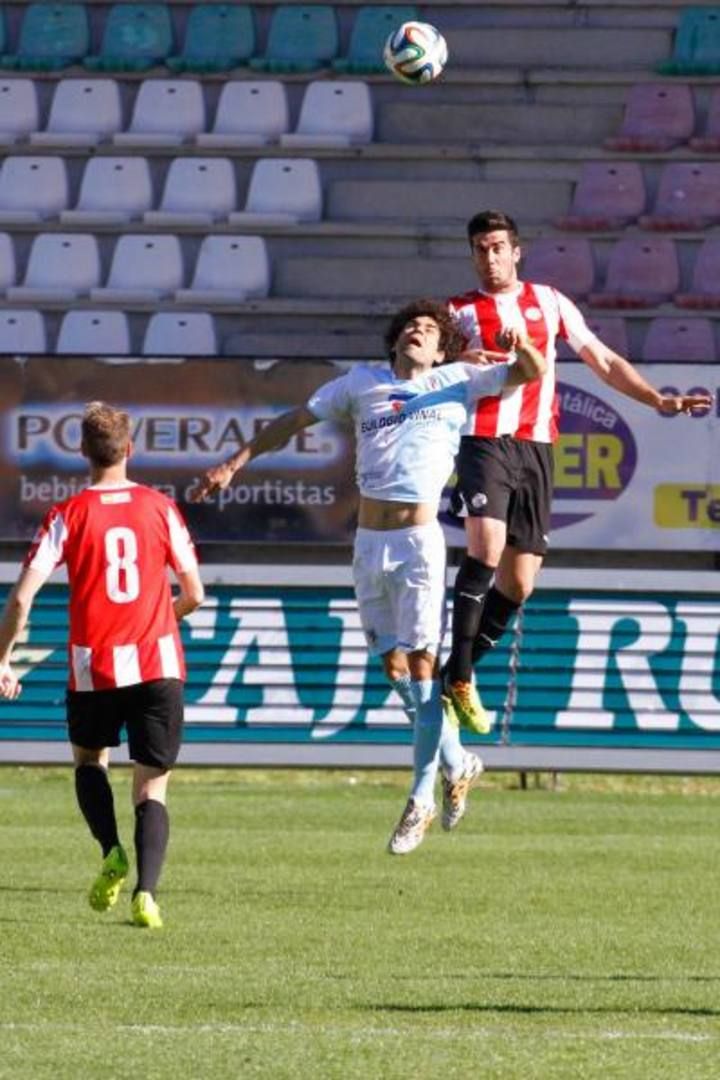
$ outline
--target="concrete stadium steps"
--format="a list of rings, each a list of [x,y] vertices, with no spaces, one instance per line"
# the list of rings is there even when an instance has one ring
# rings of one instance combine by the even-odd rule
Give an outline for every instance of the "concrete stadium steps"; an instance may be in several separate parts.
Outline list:
[[[622,105],[562,105],[545,103],[457,102],[451,103],[398,100],[379,105],[376,111],[376,140],[387,143],[472,143],[480,150],[488,143],[507,145],[532,143],[593,146],[601,144],[603,139],[617,130],[622,118]]]

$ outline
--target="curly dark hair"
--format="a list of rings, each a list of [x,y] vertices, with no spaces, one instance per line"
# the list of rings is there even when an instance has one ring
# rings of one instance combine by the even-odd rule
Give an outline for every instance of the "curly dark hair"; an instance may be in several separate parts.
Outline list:
[[[421,298],[406,305],[392,317],[384,337],[386,348],[392,361],[397,340],[407,324],[414,319],[423,316],[431,317],[437,324],[440,332],[439,347],[445,354],[444,362],[454,361],[465,347],[465,339],[455,319],[443,303],[427,298]]]

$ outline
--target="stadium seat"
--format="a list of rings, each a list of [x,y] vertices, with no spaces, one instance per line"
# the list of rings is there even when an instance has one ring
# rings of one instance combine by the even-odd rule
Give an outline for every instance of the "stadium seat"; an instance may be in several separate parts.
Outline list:
[[[328,65],[336,55],[338,47],[338,31],[335,10],[331,5],[280,5],[274,11],[270,28],[266,52],[263,56],[250,58],[250,67],[255,70],[280,73],[307,72]]]
[[[85,354],[105,356],[124,356],[131,352],[130,330],[127,315],[120,311],[76,310],[65,313],[61,324],[55,351],[60,354]]]
[[[252,10],[248,5],[203,3],[192,8],[189,17],[182,51],[179,55],[167,57],[166,66],[175,73],[190,72],[221,72],[246,63],[253,54],[255,47],[255,30]]]
[[[151,225],[208,225],[227,217],[236,207],[236,182],[233,162],[225,158],[180,157],[174,160],[169,168],[159,209],[147,211],[144,215],[145,223]]]
[[[244,211],[231,213],[229,220],[231,225],[260,224],[284,224],[303,221],[319,221],[322,216],[322,192],[318,167],[313,159],[259,159],[254,165]]]
[[[559,238],[542,238],[533,242],[530,246],[525,256],[522,269],[522,280],[551,285],[574,298],[583,297],[593,288],[595,273],[592,250],[589,240],[585,237],[574,236]]]
[[[639,223],[642,228],[660,231],[687,231],[700,230],[720,220],[720,163],[701,163],[673,162],[663,166],[652,214],[640,216]]]
[[[689,140],[689,144],[692,150],[704,153],[720,153],[720,87],[713,91],[710,99],[705,129],[702,135],[696,136]]]
[[[122,111],[119,84],[113,79],[69,79],[61,80],[56,86],[46,129],[30,135],[31,144],[55,147],[94,146],[118,132],[122,126]]]
[[[262,146],[277,141],[289,127],[289,112],[285,85],[278,80],[232,81],[225,83],[220,95],[212,132],[198,134],[195,140],[198,146],[206,148],[224,148]]]
[[[0,353],[12,354],[47,353],[47,338],[44,320],[41,312],[29,309],[2,309],[0,313]]]
[[[569,214],[555,220],[557,228],[566,230],[601,231],[621,229],[639,217],[646,207],[646,194],[642,168],[638,162],[614,162],[584,162],[574,191]]]
[[[217,235],[205,237],[200,248],[190,288],[176,291],[175,298],[177,302],[206,305],[233,304],[251,298],[263,298],[268,295],[270,286],[270,266],[266,243],[262,237]]]
[[[55,217],[68,205],[68,179],[65,161],[59,157],[10,156],[5,158],[0,169],[0,223],[18,224],[38,222]]]
[[[681,11],[678,25],[675,35],[672,57],[656,66],[659,72],[668,75],[714,75],[720,72],[720,7],[707,7],[693,6]]]
[[[39,127],[39,113],[36,86],[32,79],[18,78],[0,80],[0,146],[9,146],[27,137]]]
[[[695,123],[695,112],[692,92],[688,84],[642,83],[630,88],[619,134],[605,139],[605,146],[612,150],[632,152],[662,152],[688,140],[694,131]]]
[[[679,266],[674,241],[666,237],[647,237],[632,235],[620,239],[614,246],[610,254],[604,291],[590,294],[588,301],[591,306],[606,308],[642,308],[653,307],[666,301],[679,289]]]
[[[373,133],[373,112],[369,86],[362,81],[318,81],[309,83],[305,90],[296,131],[279,137],[281,145],[301,148],[319,146],[340,147],[370,143]]]
[[[74,209],[62,211],[60,215],[60,223],[86,226],[123,224],[142,217],[143,213],[153,205],[153,191],[149,163],[144,157],[122,157],[108,156],[91,158],[86,164],[82,179],[77,205]]]
[[[698,317],[683,318],[673,317],[657,317],[650,322],[642,348],[642,360],[648,362],[705,362],[714,363],[717,358],[713,325],[710,319]]]
[[[26,301],[40,304],[46,302],[69,302],[89,293],[100,282],[100,258],[96,236],[75,233],[69,234],[57,232],[37,235],[33,241],[23,284],[8,289],[6,295],[10,302]]]
[[[214,320],[211,314],[204,312],[156,312],[149,320],[142,347],[142,353],[146,356],[213,356],[218,354],[218,343]]]
[[[628,357],[630,349],[627,325],[624,317],[615,315],[607,316],[597,316],[592,313],[586,316],[586,323],[592,331],[608,348],[624,357]],[[573,361],[577,360],[577,355],[563,339],[559,338],[557,342],[558,359]]]
[[[172,51],[173,43],[172,25],[169,7],[163,3],[136,4],[132,3],[117,3],[111,7],[104,30],[100,54],[86,56],[84,63],[87,68],[94,71],[143,71],[163,62]]]
[[[183,261],[179,238],[173,235],[123,235],[116,242],[106,287],[91,289],[91,299],[96,302],[151,303],[173,294],[183,284]]]
[[[83,3],[35,3],[27,6],[21,27],[17,53],[3,55],[0,59],[0,67],[18,70],[50,71],[64,68],[82,59],[88,51],[90,39],[87,13]]]
[[[386,70],[382,59],[384,44],[392,31],[406,21],[416,20],[418,16],[417,8],[413,5],[395,5],[385,7],[365,6],[358,9],[352,28],[347,56],[335,58],[332,62],[333,69],[339,73],[358,74],[368,74],[382,72]]]
[[[151,79],[143,82],[137,96],[129,129],[114,136],[112,141],[119,146],[142,146],[155,147],[179,145],[205,129],[205,105],[201,83],[194,80],[179,80]]]
[[[720,237],[708,236],[701,246],[694,262],[690,290],[685,293],[677,293],[674,298],[675,306],[687,309],[720,309]]]

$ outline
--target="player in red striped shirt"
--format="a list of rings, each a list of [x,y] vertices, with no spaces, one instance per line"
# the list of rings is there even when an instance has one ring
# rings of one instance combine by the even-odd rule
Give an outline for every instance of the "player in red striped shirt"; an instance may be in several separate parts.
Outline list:
[[[67,565],[70,595],[68,727],[75,765],[76,796],[82,812],[104,855],[101,871],[88,896],[93,909],[104,911],[114,906],[130,866],[119,839],[112,790],[108,779],[109,747],[119,745],[121,727],[127,726],[130,756],[134,761],[133,793],[138,880],[132,903],[133,921],[139,926],[160,927],[162,922],[154,896],[165,855],[169,831],[166,797],[169,774],[179,751],[182,732],[185,665],[177,622],[201,604],[204,594],[192,542],[175,503],[157,490],[129,481],[126,470],[131,448],[129,415],[102,402],[88,404],[82,419],[82,453],[90,462],[90,487],[51,508],[37,533],[0,622],[0,696],[13,700],[21,692],[20,682],[10,663],[13,646],[26,625],[35,595],[57,566]],[[181,591],[173,600],[167,569],[173,570]]]
[[[499,397],[481,399],[463,432],[457,463],[457,484],[454,497],[455,509],[465,517],[467,550],[455,580],[452,649],[445,671],[445,685],[461,724],[483,734],[490,728],[472,679],[474,663],[499,641],[514,613],[530,595],[547,549],[552,497],[552,444],[557,439],[556,340],[561,337],[604,382],[631,398],[669,415],[708,407],[712,400],[706,395],[661,395],[626,360],[611,350],[591,331],[575,304],[555,288],[519,280],[520,245],[516,222],[501,211],[480,212],[468,222],[467,233],[480,287],[447,301],[465,335],[468,351],[462,358],[487,363],[486,351],[497,352],[499,331],[513,331],[518,342],[530,342],[545,356],[546,372],[540,380],[504,390]]]

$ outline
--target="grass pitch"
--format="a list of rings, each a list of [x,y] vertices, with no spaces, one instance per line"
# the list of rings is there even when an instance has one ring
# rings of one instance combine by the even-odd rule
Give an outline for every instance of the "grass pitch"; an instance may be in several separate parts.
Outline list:
[[[383,847],[405,801],[407,774],[179,770],[171,787],[172,841],[160,896],[166,929],[155,934],[129,925],[129,888],[114,912],[98,915],[87,906],[86,893],[100,860],[76,809],[70,769],[0,769],[0,1077],[16,1080],[123,1078],[210,1080],[217,1078],[515,1078],[718,1078],[720,1070],[720,780],[563,779],[560,790],[516,790],[516,777],[488,779],[471,797],[469,816],[451,837],[436,824],[424,845],[409,857],[390,858]],[[132,848],[128,771],[114,772],[124,843]]]

